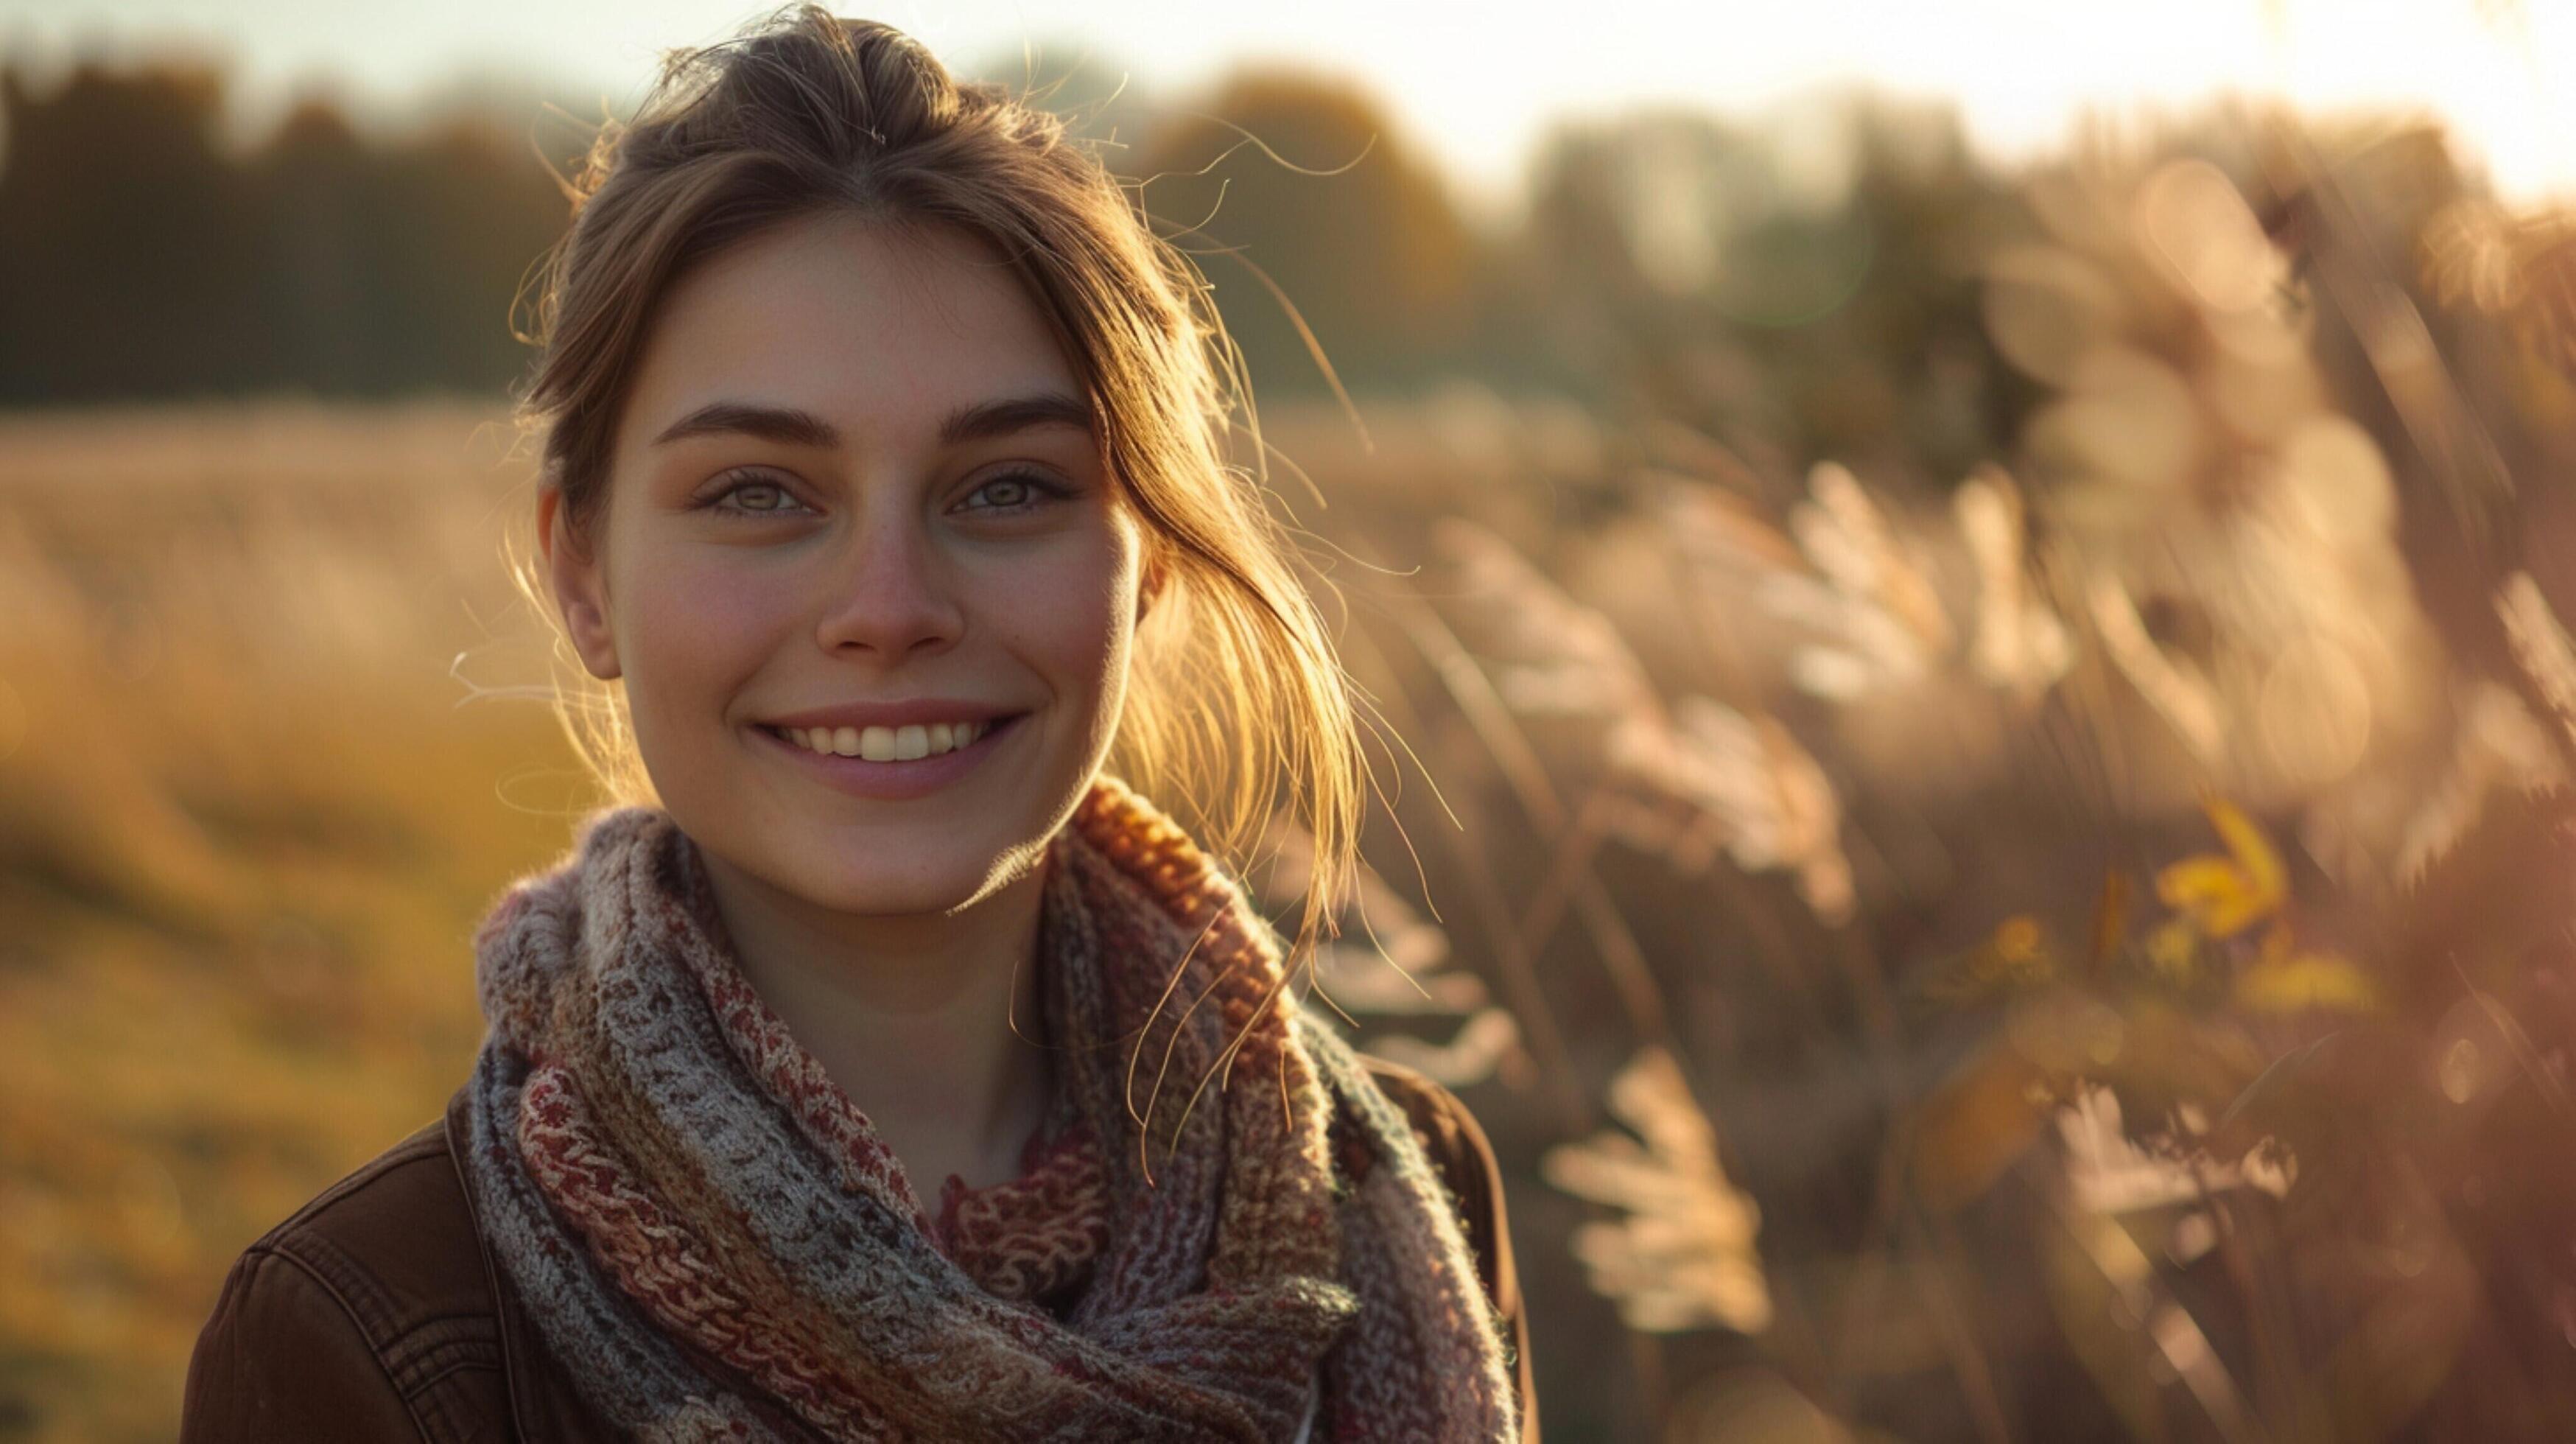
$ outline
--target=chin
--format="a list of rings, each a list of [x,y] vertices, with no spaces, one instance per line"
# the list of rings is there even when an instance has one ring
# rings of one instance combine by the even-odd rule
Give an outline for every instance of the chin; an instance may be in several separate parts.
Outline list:
[[[978,890],[967,886],[934,888],[912,887],[890,889],[885,886],[845,885],[807,895],[812,904],[838,914],[857,917],[887,917],[948,915],[966,906],[977,896]]]
[[[841,913],[863,916],[910,916],[952,913],[982,899],[1019,875],[1021,869],[1011,865],[1016,849],[1006,855],[974,861],[962,860],[923,871],[891,876],[876,868],[822,870],[791,869],[786,873],[794,890],[809,904]]]

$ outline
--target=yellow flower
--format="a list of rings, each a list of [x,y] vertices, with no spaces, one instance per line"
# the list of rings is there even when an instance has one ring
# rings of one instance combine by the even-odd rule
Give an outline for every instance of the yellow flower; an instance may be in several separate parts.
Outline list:
[[[2258,827],[2232,804],[2214,795],[2203,799],[2204,809],[2227,847],[2227,855],[2202,854],[2184,858],[2162,869],[2157,876],[2158,896],[2169,906],[2186,915],[2201,935],[2214,939],[2227,938],[2278,912],[2286,896],[2286,870],[2280,857]]]

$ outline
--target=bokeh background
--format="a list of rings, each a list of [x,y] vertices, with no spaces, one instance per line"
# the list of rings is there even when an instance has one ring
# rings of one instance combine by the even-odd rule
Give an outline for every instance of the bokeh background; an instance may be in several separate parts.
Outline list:
[[[909,6],[888,12],[962,71],[1031,88],[1067,115],[1206,273],[1247,358],[1280,499],[1327,561],[1348,662],[1390,727],[1368,889],[1321,973],[1361,1044],[1449,1082],[1482,1118],[1504,1166],[1548,1436],[1568,1440],[2473,1440],[2576,1437],[2576,813],[2561,790],[2576,749],[2570,466],[2576,462],[2576,6],[2540,1],[1846,4],[1599,13],[1464,7]],[[567,215],[551,174],[640,93],[661,47],[716,39],[756,12],[726,3],[372,5],[0,2],[0,1440],[154,1439],[172,1432],[188,1350],[232,1256],[322,1186],[436,1113],[478,1044],[468,934],[510,879],[557,859],[591,796],[545,701],[558,658],[506,572],[532,493],[508,398],[528,359],[513,300]],[[1280,834],[1247,876],[1286,918],[1303,840]]]

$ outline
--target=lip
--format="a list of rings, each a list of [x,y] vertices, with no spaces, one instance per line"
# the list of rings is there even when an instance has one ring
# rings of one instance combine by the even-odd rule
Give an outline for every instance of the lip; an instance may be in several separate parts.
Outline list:
[[[1021,709],[964,699],[921,698],[898,702],[870,704],[846,704],[760,718],[760,724],[777,728],[850,727],[924,725],[935,722],[984,721],[1015,715]]]
[[[911,761],[877,761],[815,752],[785,737],[766,722],[749,729],[760,739],[810,770],[824,784],[853,797],[886,800],[901,800],[926,796],[948,786],[980,766],[998,745],[1012,737],[1028,713],[1003,714],[993,709],[941,712],[928,720],[994,721],[989,730],[965,748]],[[775,726],[826,726],[907,725],[882,721],[858,722],[827,720],[808,722],[780,722]],[[838,719],[853,715],[856,708],[797,715]],[[871,709],[879,718],[896,709]]]

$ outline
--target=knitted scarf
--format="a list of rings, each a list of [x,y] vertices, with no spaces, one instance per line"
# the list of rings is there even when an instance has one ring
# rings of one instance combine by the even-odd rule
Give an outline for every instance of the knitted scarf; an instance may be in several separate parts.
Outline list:
[[[972,1191],[952,1175],[933,1213],[856,1105],[793,1038],[739,971],[694,845],[659,808],[604,809],[585,821],[570,861],[513,887],[477,932],[478,990],[489,1029],[472,1080],[470,1179],[494,1257],[555,1356],[605,1421],[638,1439],[1492,1439],[1518,1435],[1506,1353],[1449,1199],[1400,1110],[1365,1075],[1346,1042],[1288,1001],[1277,935],[1183,830],[1117,779],[1102,773],[1047,850],[1038,954],[1058,1081],[1052,1116],[1029,1141],[1019,1179]],[[1126,1059],[1141,1034],[1140,1090],[1160,1073],[1183,1086],[1130,1112]],[[1215,1069],[1224,1071],[1187,1110],[1175,1102]]]

